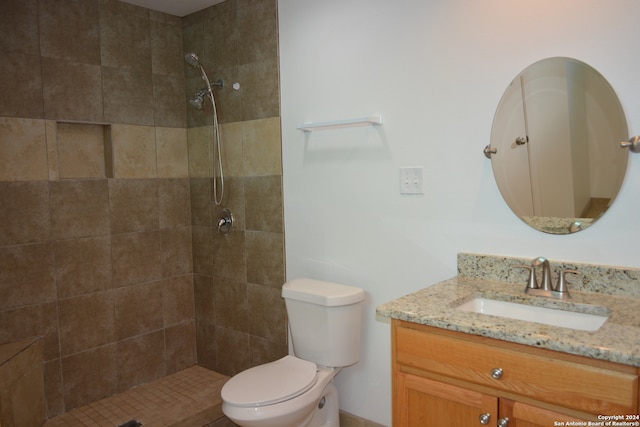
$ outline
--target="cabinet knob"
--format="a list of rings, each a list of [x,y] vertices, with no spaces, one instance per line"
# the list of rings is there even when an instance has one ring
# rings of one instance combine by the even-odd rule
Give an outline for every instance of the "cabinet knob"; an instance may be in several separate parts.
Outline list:
[[[498,421],[498,427],[508,427],[509,423],[509,418],[507,417],[503,417],[505,418],[500,418]]]
[[[496,379],[500,379],[502,377],[503,373],[503,369],[501,368],[494,368],[491,372],[491,374],[492,378]]]
[[[490,413],[483,413],[485,414],[481,414],[479,417],[480,424],[485,425],[489,424],[491,417]]]

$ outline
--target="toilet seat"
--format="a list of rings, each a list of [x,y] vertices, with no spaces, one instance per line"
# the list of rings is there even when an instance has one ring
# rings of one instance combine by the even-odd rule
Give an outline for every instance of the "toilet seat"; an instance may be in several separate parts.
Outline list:
[[[291,399],[307,391],[316,383],[317,367],[315,363],[288,355],[276,361],[251,368],[240,373],[231,378],[223,387],[221,394],[224,401],[232,405],[242,407],[250,407],[271,405]]]

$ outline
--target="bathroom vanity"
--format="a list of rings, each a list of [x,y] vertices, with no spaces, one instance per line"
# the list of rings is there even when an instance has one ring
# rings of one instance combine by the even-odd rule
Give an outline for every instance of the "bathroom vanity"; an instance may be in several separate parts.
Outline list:
[[[585,425],[639,425],[640,324],[639,271],[605,268],[574,264],[569,267],[584,271],[582,277],[573,280],[570,300],[560,300],[530,296],[524,293],[526,277],[514,267],[527,260],[458,254],[459,276],[377,307],[377,315],[392,318],[393,426],[463,426],[484,425],[510,427]],[[477,297],[563,311],[606,315],[606,321],[595,330],[576,330],[555,325],[466,311],[459,307]],[[633,424],[605,424],[609,421],[628,422]]]

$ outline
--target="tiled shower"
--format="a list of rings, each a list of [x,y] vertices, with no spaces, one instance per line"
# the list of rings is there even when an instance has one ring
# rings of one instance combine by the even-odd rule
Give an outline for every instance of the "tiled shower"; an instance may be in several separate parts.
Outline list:
[[[286,354],[285,310],[279,292],[284,279],[284,240],[277,46],[276,0],[230,0],[182,19],[113,0],[0,0],[0,344],[42,335],[48,417],[57,415],[81,405],[197,364],[228,375]],[[219,235],[212,224],[218,209],[212,202],[211,111],[187,109],[187,98],[201,87],[199,76],[183,62],[183,51],[197,52],[211,78],[225,80],[225,88],[215,90],[222,135],[226,193],[223,206],[231,209],[237,222],[229,236]]]

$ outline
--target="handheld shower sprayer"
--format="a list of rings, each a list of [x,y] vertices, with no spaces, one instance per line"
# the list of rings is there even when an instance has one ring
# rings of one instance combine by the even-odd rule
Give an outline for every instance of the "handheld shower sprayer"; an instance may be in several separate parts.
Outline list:
[[[213,112],[213,165],[214,169],[213,174],[213,191],[214,201],[217,206],[221,205],[224,195],[224,176],[222,162],[222,158],[221,143],[215,98],[212,90],[212,86],[216,86],[223,87],[223,82],[221,79],[216,82],[211,83],[204,69],[199,60],[198,55],[192,52],[188,52],[184,56],[185,61],[193,67],[200,70],[202,79],[206,82],[206,87],[198,91],[194,96],[189,99],[189,103],[197,109],[202,110],[206,95],[211,100]],[[220,182],[220,192],[218,189],[216,175],[216,169],[219,174]]]
[[[199,69],[201,73],[201,77],[205,82],[207,87],[202,89],[195,94],[190,100],[191,105],[201,110],[204,100],[203,96],[208,92],[211,97],[213,97],[213,93],[211,87],[216,86],[223,88],[223,81],[224,80],[220,79],[216,82],[211,83],[201,63],[197,54],[193,52],[189,52],[184,55],[184,58],[187,63],[193,67]]]
[[[199,59],[198,55],[193,52],[189,52],[184,55],[185,61],[190,65],[196,68],[200,67]]]

